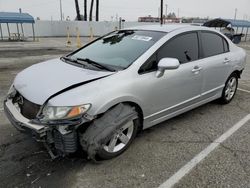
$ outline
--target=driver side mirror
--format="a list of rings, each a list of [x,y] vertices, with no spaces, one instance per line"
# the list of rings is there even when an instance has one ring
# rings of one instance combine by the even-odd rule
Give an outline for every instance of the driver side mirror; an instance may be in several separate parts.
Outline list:
[[[160,60],[158,64],[158,69],[156,73],[156,77],[158,78],[162,76],[163,76],[163,75],[166,69],[167,70],[171,70],[178,69],[180,65],[180,63],[178,59],[174,58],[164,58]]]

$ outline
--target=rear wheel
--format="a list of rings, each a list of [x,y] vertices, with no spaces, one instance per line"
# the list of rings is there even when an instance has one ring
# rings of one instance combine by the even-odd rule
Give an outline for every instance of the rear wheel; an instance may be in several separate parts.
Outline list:
[[[231,74],[227,81],[223,90],[222,97],[221,95],[220,102],[223,104],[227,104],[231,102],[234,97],[237,90],[238,84],[238,78],[237,74],[233,73],[234,74]]]

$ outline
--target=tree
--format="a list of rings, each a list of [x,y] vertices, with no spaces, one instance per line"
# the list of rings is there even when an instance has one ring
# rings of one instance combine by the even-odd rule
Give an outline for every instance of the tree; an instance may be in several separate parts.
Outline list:
[[[87,21],[87,0],[84,0],[84,21]]]
[[[89,21],[92,21],[92,16],[94,3],[94,0],[91,0],[91,3],[89,17]]]
[[[76,12],[77,15],[76,20],[81,20],[80,9],[79,8],[79,4],[78,0],[75,0],[75,4]]]
[[[176,16],[174,12],[173,13],[169,13],[167,16],[168,19],[172,19],[177,17]]]
[[[99,0],[96,0],[96,21],[99,21]]]

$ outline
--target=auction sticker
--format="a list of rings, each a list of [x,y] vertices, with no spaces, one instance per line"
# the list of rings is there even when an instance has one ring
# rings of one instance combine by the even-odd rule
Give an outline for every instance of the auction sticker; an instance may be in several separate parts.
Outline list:
[[[148,41],[147,42],[153,39],[151,38],[153,37],[146,36],[144,36],[136,35],[131,38],[134,40]]]

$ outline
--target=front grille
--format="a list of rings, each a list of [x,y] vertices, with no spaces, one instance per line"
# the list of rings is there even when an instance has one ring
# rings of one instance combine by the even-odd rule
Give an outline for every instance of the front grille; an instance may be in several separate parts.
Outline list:
[[[13,103],[17,103],[19,105],[21,113],[23,116],[29,119],[35,119],[37,114],[38,114],[39,111],[41,106],[31,102],[23,97],[20,93],[17,93],[14,98],[13,101]]]

